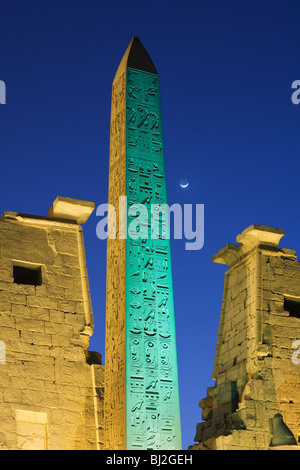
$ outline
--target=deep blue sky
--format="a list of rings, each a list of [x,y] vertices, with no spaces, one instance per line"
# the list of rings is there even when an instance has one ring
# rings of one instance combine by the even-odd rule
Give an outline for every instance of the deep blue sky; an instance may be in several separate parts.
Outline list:
[[[300,78],[300,0],[235,0],[184,0],[122,1],[106,2],[98,0],[0,0],[0,77],[7,85],[7,104],[0,107],[0,149],[1,161],[0,212],[8,210],[45,215],[57,195],[92,200],[96,205],[107,202],[111,84],[118,65],[132,37],[138,35],[154,61],[160,76],[168,197],[168,203],[205,204],[205,244],[201,251],[184,251],[184,241],[172,241],[172,253],[183,441],[184,448],[193,443],[196,423],[202,420],[198,403],[206,394],[206,388],[214,384],[211,378],[222,298],[225,267],[211,263],[211,256],[228,243],[235,243],[236,235],[253,223],[269,225],[285,229],[286,234],[279,246],[300,250],[299,226],[300,107],[291,103],[291,83]],[[91,348],[104,354],[105,318],[106,244],[96,238],[97,219],[95,212],[84,227],[85,240],[95,325]],[[179,188],[179,180],[184,177],[191,183],[187,191]]]

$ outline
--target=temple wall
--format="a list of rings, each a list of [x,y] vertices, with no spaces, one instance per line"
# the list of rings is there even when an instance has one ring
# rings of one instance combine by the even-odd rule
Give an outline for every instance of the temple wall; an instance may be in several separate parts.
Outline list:
[[[68,221],[69,213],[59,214],[53,207],[49,217],[24,216],[11,212],[4,213],[0,220],[0,337],[2,348],[0,371],[0,450],[30,449],[39,450],[45,449],[54,450],[97,449],[103,445],[103,367],[100,354],[88,352],[89,340],[93,330],[93,318],[87,276],[82,229],[75,216]],[[80,211],[80,204],[73,200],[76,211]]]
[[[299,449],[300,431],[300,361],[297,355],[296,345],[300,346],[300,266],[294,250],[278,249],[279,240],[283,235],[283,231],[262,226],[251,226],[236,239],[241,245],[228,245],[212,258],[216,262],[227,264],[229,268],[225,275],[223,301],[217,343],[213,375],[215,386],[208,389],[207,396],[198,404],[202,409],[202,422],[198,424],[195,439],[198,443],[189,448],[196,450],[201,449],[228,450],[263,450],[279,448],[286,425],[289,437],[288,449]]]

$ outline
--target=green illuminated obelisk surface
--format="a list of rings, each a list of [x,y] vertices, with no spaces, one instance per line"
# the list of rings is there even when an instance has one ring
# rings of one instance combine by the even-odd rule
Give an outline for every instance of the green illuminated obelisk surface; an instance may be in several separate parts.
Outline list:
[[[162,220],[160,208],[167,202],[160,100],[159,77],[151,59],[138,38],[134,37],[126,51],[113,82],[112,93],[109,179],[109,204],[116,209],[117,217],[115,221],[116,236],[107,240],[107,297],[106,320],[105,391],[105,446],[106,450],[131,449],[141,450],[150,449],[181,449],[181,435],[176,344],[170,246],[166,219]],[[124,209],[127,214],[124,231],[124,219],[119,215]]]

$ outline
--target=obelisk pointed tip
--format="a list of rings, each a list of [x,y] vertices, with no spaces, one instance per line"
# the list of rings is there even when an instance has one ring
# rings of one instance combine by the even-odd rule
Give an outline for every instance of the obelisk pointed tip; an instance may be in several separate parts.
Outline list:
[[[127,67],[133,68],[139,70],[155,74],[157,74],[157,71],[148,53],[140,40],[138,36],[133,36],[132,40],[128,46],[124,55],[120,63],[115,76],[114,81],[118,79],[122,73],[124,73]]]
[[[157,74],[157,71],[149,55],[138,36],[133,36],[129,47],[130,47],[129,53],[128,55],[127,66],[138,70],[145,71],[151,73]]]

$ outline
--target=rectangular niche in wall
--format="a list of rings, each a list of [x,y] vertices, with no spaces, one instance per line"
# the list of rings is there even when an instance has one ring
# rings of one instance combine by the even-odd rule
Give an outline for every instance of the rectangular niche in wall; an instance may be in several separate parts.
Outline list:
[[[42,283],[41,267],[30,268],[22,266],[13,266],[13,272],[14,282],[18,284],[32,285],[36,286],[40,286]]]
[[[298,318],[300,318],[300,301],[293,300],[286,298],[284,300],[284,310],[290,311],[289,312],[290,316]]]

